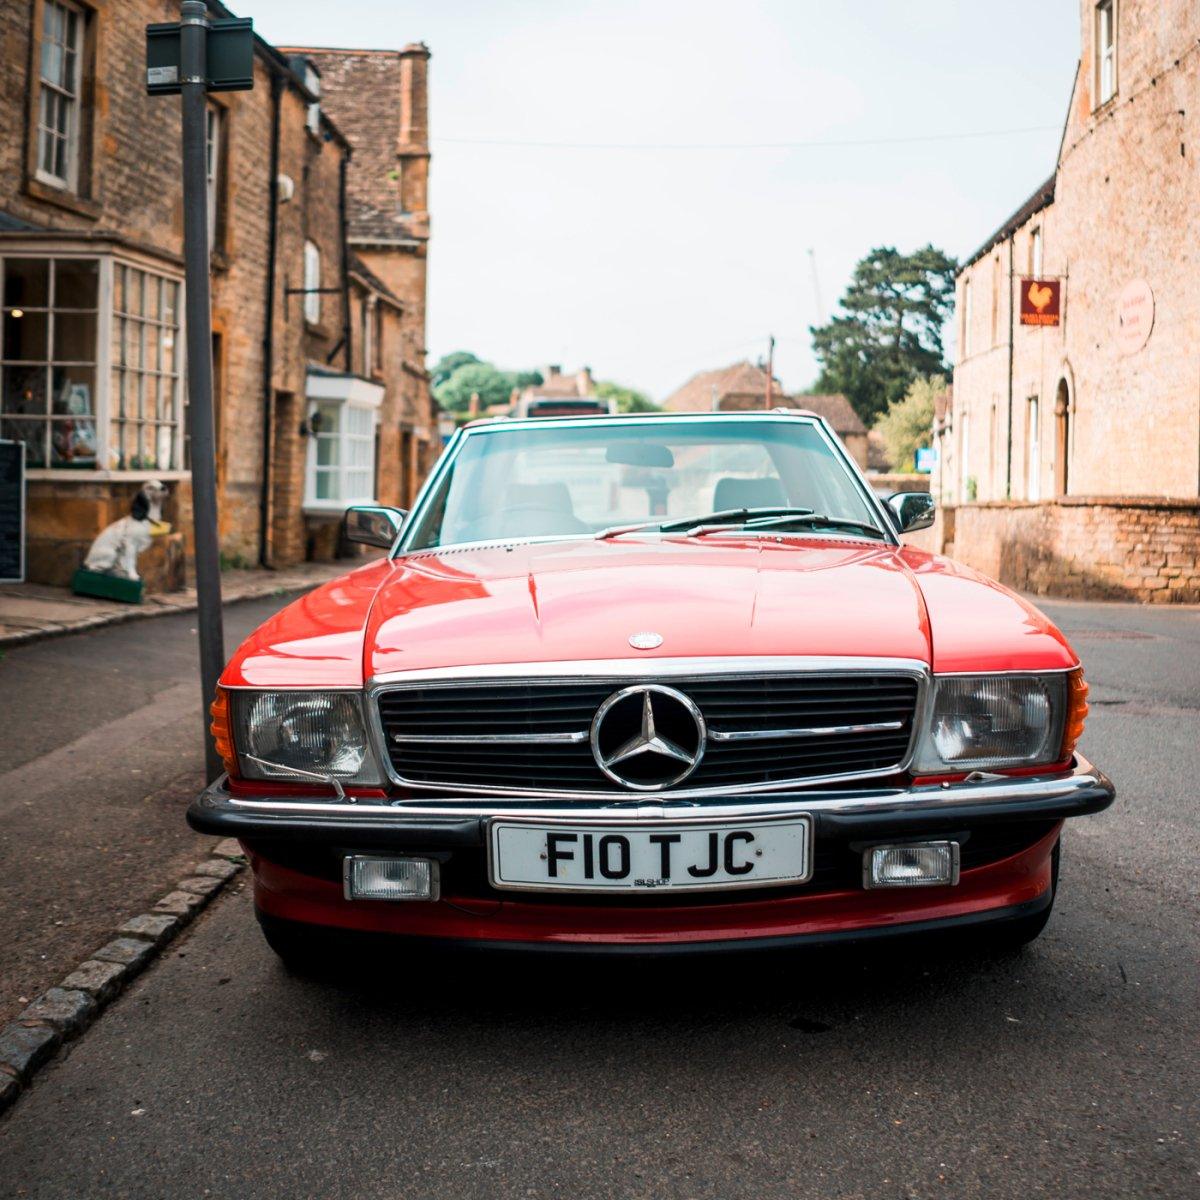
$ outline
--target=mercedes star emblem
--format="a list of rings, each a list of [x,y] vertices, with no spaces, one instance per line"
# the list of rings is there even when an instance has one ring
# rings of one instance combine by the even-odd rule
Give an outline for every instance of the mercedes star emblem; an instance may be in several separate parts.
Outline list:
[[[596,763],[608,778],[632,790],[655,791],[680,783],[694,771],[703,757],[707,738],[705,723],[700,710],[686,695],[672,688],[654,684],[643,684],[625,688],[610,695],[597,710],[591,726],[590,743]]]
[[[629,645],[635,649],[644,650],[654,649],[662,645],[663,641],[662,635],[653,631],[645,631],[632,634],[628,639]]]

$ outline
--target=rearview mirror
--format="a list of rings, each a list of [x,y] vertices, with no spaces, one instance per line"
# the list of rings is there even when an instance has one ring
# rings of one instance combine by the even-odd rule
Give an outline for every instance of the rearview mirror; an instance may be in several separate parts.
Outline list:
[[[886,502],[898,531],[902,533],[911,532],[929,527],[933,524],[935,512],[935,500],[928,492],[902,492],[891,495]]]
[[[674,466],[675,460],[671,449],[664,444],[646,441],[620,441],[609,444],[606,453],[607,463],[637,467],[670,468]]]
[[[385,506],[356,506],[346,510],[344,521],[344,532],[348,540],[357,543],[389,550],[399,534],[407,513],[403,510]]]

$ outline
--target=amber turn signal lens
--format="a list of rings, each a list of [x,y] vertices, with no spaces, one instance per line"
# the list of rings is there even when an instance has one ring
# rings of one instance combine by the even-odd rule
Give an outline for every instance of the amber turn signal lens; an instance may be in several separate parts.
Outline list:
[[[210,709],[212,719],[210,730],[213,737],[216,749],[223,762],[226,771],[230,777],[237,777],[237,760],[233,745],[229,716],[229,701],[227,692],[222,688],[218,687]]]
[[[1089,688],[1084,678],[1082,669],[1078,668],[1067,675],[1067,707],[1060,759],[1065,760],[1071,757],[1083,732],[1089,709],[1087,699]]]

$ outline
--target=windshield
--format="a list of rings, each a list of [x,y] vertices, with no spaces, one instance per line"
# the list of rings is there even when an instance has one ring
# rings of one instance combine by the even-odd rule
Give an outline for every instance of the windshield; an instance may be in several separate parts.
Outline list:
[[[800,509],[832,519],[878,526],[879,521],[860,485],[815,424],[798,420],[739,420],[643,421],[596,421],[538,426],[490,427],[468,435],[436,487],[406,544],[408,549],[521,537],[590,536],[616,525],[650,523],[650,527],[741,509]]]

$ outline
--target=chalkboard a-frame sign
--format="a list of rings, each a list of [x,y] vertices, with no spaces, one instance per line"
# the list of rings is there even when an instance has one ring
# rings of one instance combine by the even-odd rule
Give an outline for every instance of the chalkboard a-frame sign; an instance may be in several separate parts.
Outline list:
[[[25,570],[25,446],[22,442],[0,440],[0,582],[23,582]]]

